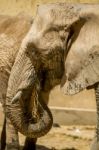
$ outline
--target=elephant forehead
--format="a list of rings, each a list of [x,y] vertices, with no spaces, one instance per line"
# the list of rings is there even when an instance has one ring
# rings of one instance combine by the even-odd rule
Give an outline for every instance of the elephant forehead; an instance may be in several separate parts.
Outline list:
[[[23,43],[33,42],[37,47],[41,48],[41,42],[39,41],[43,41],[43,39],[48,38],[49,40],[49,34],[50,36],[51,34],[52,38],[52,39],[56,36],[56,38],[57,38],[57,36],[56,31],[58,34],[60,30],[64,30],[66,26],[67,29],[69,24],[69,26],[73,23],[78,20],[79,16],[79,13],[77,13],[78,9],[77,11],[74,7],[71,6],[73,5],[67,5],[65,6],[61,4],[60,7],[58,3],[57,5],[53,4],[52,5],[48,4],[50,5],[42,5],[38,7],[38,10],[32,26],[30,30],[30,31],[25,39],[25,42]],[[53,30],[55,34],[52,34],[52,32]],[[42,45],[44,45],[46,44],[46,40],[45,39],[45,44]],[[57,40],[52,40],[55,42]],[[52,36],[53,35],[55,35],[55,36]],[[51,41],[51,38],[50,39]]]
[[[58,3],[56,4],[48,4],[40,5],[38,8],[34,22],[32,27],[29,33],[29,37],[31,38],[31,42],[32,41],[38,45],[39,40],[41,40],[44,35],[49,32],[53,30],[54,31],[58,31],[63,30],[68,31],[68,30],[71,26],[72,25],[76,22],[82,20],[80,19],[84,19],[87,20],[90,15],[93,14],[98,13],[99,16],[99,5],[93,5],[95,6],[90,5],[80,4],[70,4],[62,3]]]
[[[45,22],[52,26],[52,25],[57,26],[63,26],[67,27],[71,25],[73,23],[77,21],[82,18],[84,18],[89,14],[98,14],[99,16],[99,5],[85,4],[75,4],[71,3],[73,4],[65,3],[54,3],[50,4],[44,4],[39,6],[37,11],[37,15],[42,18],[43,22],[44,21],[43,23],[45,23]]]
[[[59,3],[55,4],[49,4],[41,5],[38,7],[37,16],[41,17],[39,18],[43,20],[43,23],[46,23],[52,26],[68,26],[69,23],[69,26],[72,22],[78,20],[79,13],[76,12],[78,12],[80,7],[74,7],[74,4],[68,5],[70,4],[62,3]]]

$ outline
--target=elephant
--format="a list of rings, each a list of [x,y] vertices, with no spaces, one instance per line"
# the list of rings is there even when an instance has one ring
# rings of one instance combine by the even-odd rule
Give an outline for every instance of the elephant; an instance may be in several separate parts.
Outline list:
[[[91,148],[91,150],[99,150],[99,5],[97,4],[91,5],[93,4],[85,4],[57,3],[53,3],[51,4],[43,4],[39,6],[38,7],[36,15],[32,26],[30,30],[23,40],[21,46],[25,51],[30,59],[34,56],[37,51],[42,53],[46,55],[51,53],[52,52],[53,54],[60,49],[62,53],[62,49],[64,52],[62,60],[64,65],[63,64],[63,69],[60,69],[61,65],[57,65],[58,67],[51,68],[52,72],[54,70],[57,74],[57,75],[61,74],[59,72],[63,71],[61,75],[60,76],[60,82],[59,82],[61,89],[64,94],[72,95],[78,93],[83,90],[86,89],[94,88],[95,90],[97,106],[97,124],[96,135],[93,141]],[[48,83],[47,85],[48,80],[45,80],[45,82],[43,86],[43,90],[46,92]],[[48,63],[44,64],[44,68],[48,68]],[[57,68],[59,71],[57,72]],[[59,63],[59,61],[56,62]],[[43,77],[44,79],[44,74]]]
[[[3,42],[1,39],[1,50],[4,56],[5,57],[1,57],[1,69],[0,73],[1,81],[1,92],[5,85],[5,92],[1,94],[2,96],[2,104],[4,109],[5,117],[3,129],[1,139],[5,139],[6,134],[6,149],[9,150],[9,149],[18,150],[19,148],[18,131],[25,135],[26,139],[24,149],[28,149],[30,150],[35,149],[35,145],[37,138],[42,136],[46,134],[52,126],[53,120],[51,112],[46,104],[48,100],[49,94],[52,88],[57,85],[60,84],[62,91],[66,94],[75,94],[81,91],[86,88],[93,88],[95,89],[97,105],[97,125],[96,136],[92,145],[91,150],[99,150],[99,113],[98,102],[99,96],[98,75],[99,77],[98,66],[98,58],[99,54],[98,49],[98,27],[99,5],[79,4],[57,3],[55,4],[45,4],[38,6],[37,10],[36,15],[33,20],[27,20],[28,26],[27,30],[23,33],[24,26],[22,26],[23,18],[20,19],[20,23],[18,25],[14,24],[10,26],[8,22],[5,27],[5,22],[3,25],[7,30],[4,29],[1,33],[5,34],[10,33],[7,39],[6,35],[3,36]],[[1,140],[1,148],[4,149],[5,147],[5,140]],[[12,45],[12,41],[16,39],[17,42]],[[15,21],[10,20],[10,24]],[[9,49],[13,53],[9,54]],[[7,125],[7,129],[5,134],[5,129]],[[5,66],[4,60],[7,64]],[[20,36],[17,36],[18,32]],[[6,53],[3,53],[5,49]],[[19,33],[19,28],[21,30]],[[5,45],[8,43],[8,46]],[[21,29],[20,27],[21,22]]]
[[[18,145],[19,142],[17,136],[14,136],[18,134],[17,131],[12,124],[9,118],[7,117],[6,116],[5,108],[6,104],[6,96],[8,84],[9,77],[11,72],[11,69],[14,63],[16,57],[19,50],[20,45],[22,40],[30,28],[33,21],[33,17],[29,15],[22,13],[21,13],[16,16],[0,15],[0,101],[3,107],[3,110],[5,115],[4,119],[3,128],[1,135],[1,139],[0,150],[4,150],[5,148],[5,145],[6,147],[6,149],[10,149],[11,148],[7,148],[9,146],[6,146],[8,144],[12,141],[14,141],[13,143],[16,145]],[[27,138],[26,141],[28,140]],[[14,147],[13,148],[14,150]]]
[[[0,18],[0,101],[3,107],[4,113],[4,120],[3,127],[1,135],[1,141],[0,150],[20,150],[19,144],[19,140],[18,133],[19,132],[26,136],[25,144],[22,150],[33,150],[36,148],[36,144],[37,138],[43,136],[48,133],[52,126],[53,122],[53,118],[51,113],[47,105],[46,105],[48,101],[50,92],[53,87],[60,83],[62,77],[64,72],[64,48],[62,42],[58,41],[59,45],[54,46],[52,40],[52,46],[56,48],[51,49],[49,44],[49,49],[38,49],[34,48],[30,40],[27,42],[26,40],[31,33],[34,21],[33,17],[22,12],[20,15],[14,16],[1,15]],[[55,37],[53,33],[48,35],[50,38]]]

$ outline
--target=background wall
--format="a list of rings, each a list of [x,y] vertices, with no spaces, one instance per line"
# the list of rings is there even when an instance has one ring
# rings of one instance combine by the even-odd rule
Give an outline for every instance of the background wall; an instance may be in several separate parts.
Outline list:
[[[51,92],[50,97],[49,105],[52,106],[59,106],[66,107],[83,108],[87,108],[94,109],[95,107],[95,99],[94,90],[86,90],[74,96],[66,96],[61,93],[58,86]],[[38,5],[42,3],[60,2],[73,2],[90,3],[98,3],[99,1],[99,0],[0,0],[0,13],[4,14],[8,14],[13,15],[18,14],[20,12],[25,12],[30,14],[34,16],[36,12],[37,6]]]
[[[0,13],[5,13],[13,15],[19,13],[17,12],[23,11],[27,12],[33,15],[35,14],[37,6],[38,5],[42,3],[46,3],[59,2],[73,2],[88,3],[98,3],[99,1],[99,0],[0,0]]]

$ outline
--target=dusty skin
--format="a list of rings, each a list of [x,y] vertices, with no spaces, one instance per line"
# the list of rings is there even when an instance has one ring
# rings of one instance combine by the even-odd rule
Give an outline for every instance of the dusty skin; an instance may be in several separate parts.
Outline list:
[[[90,149],[90,145],[92,141],[92,139],[94,135],[95,127],[93,126],[62,126],[58,127],[53,127],[51,131],[45,136],[41,138],[38,139],[37,146],[37,150],[88,150]],[[24,143],[24,136],[20,134],[20,140],[21,148]]]

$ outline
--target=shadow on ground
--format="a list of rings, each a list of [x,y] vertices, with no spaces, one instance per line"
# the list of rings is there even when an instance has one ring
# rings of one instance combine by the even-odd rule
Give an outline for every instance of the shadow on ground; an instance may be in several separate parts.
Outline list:
[[[45,146],[39,145],[37,145],[36,148],[36,150],[57,150],[55,149],[50,149]],[[23,146],[21,146],[20,150],[23,150]]]
[[[37,145],[37,150],[53,150],[48,148],[48,147],[41,145]]]

